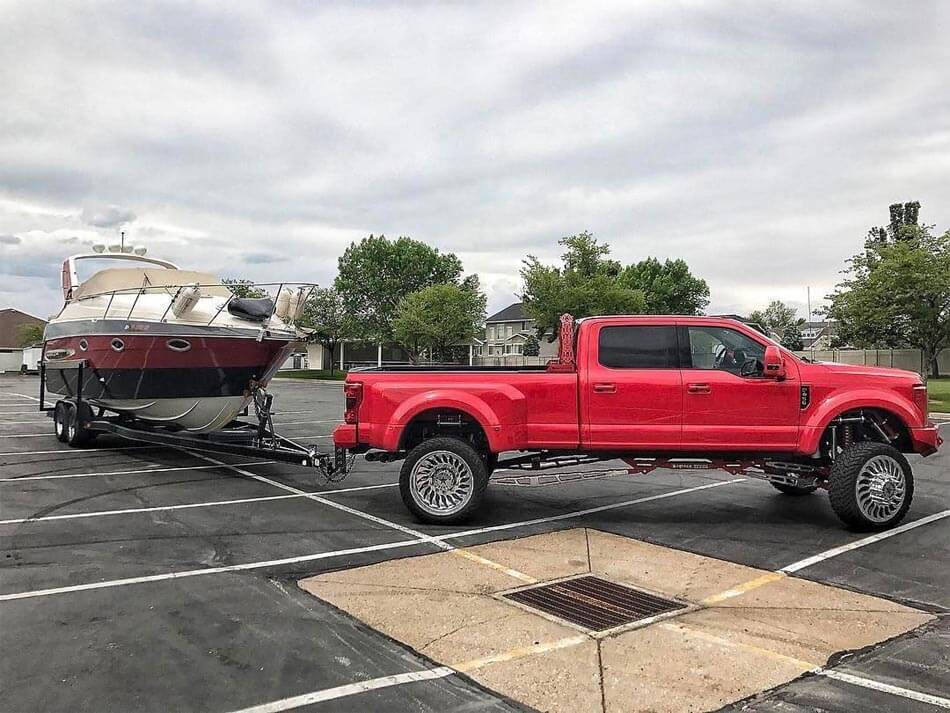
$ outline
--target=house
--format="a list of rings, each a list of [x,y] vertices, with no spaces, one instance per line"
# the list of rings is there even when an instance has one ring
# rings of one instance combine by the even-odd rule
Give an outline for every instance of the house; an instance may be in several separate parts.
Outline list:
[[[523,356],[524,345],[530,335],[536,335],[536,322],[524,313],[523,302],[517,302],[486,318],[484,339],[474,341],[476,356],[486,357]],[[540,339],[540,356],[544,358],[554,358],[557,354],[557,342],[551,343],[546,336]]]
[[[836,321],[832,320],[826,321],[809,321],[804,323],[801,327],[804,349],[809,350],[826,350],[831,348],[832,342],[837,335],[838,331],[838,326]]]
[[[23,345],[21,345],[21,329],[26,326],[34,325],[45,326],[46,321],[12,308],[0,309],[0,372],[19,372],[23,363]]]

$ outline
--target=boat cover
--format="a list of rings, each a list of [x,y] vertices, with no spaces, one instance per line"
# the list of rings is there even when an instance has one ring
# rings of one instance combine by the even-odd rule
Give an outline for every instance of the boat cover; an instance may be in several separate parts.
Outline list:
[[[186,270],[177,270],[157,268],[110,268],[97,272],[77,287],[72,296],[74,299],[107,293],[119,290],[132,290],[142,287],[175,287],[198,283],[203,294],[229,298],[232,292],[215,276],[208,273]],[[214,285],[208,287],[203,285]]]

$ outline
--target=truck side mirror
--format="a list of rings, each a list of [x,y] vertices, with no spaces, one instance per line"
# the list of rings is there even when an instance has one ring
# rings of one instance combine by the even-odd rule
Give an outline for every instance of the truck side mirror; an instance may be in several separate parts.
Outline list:
[[[786,375],[784,359],[778,346],[770,345],[766,347],[763,359],[764,368],[763,375],[767,378],[779,379],[784,379]]]

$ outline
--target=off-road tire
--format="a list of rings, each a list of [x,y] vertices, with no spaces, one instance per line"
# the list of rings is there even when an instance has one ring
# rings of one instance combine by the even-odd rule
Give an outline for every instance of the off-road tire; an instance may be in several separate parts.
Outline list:
[[[781,483],[772,482],[771,485],[780,492],[785,495],[794,496],[805,496],[813,493],[818,489],[818,485],[808,486],[797,486]]]
[[[912,502],[914,487],[914,482],[911,467],[902,453],[892,446],[876,442],[859,442],[839,454],[831,468],[829,487],[829,497],[832,508],[838,517],[854,531],[875,531],[888,529],[899,523],[905,516]],[[903,501],[894,514],[883,521],[877,521],[869,518],[864,514],[858,501],[857,484],[863,468],[871,459],[879,456],[887,456],[897,463],[903,473],[905,488]]]
[[[486,473],[489,477],[492,474],[497,466],[498,460],[498,454],[496,453],[487,452],[483,457],[485,464],[486,469]]]
[[[68,412],[67,427],[67,437],[66,442],[72,447],[82,447],[89,443],[96,434],[84,425],[93,419],[92,411],[88,404],[81,402],[71,404]]]
[[[67,443],[67,426],[71,408],[69,403],[63,401],[59,401],[55,404],[53,413],[54,433],[58,441],[63,443]]]
[[[489,479],[489,475],[484,458],[467,442],[455,437],[434,437],[423,442],[412,449],[404,461],[400,473],[400,492],[404,503],[411,513],[420,521],[427,524],[448,525],[464,522],[477,510],[483,500]],[[417,502],[412,486],[413,472],[420,460],[438,451],[443,451],[452,454],[463,461],[470,471],[472,479],[472,486],[466,502],[457,510],[449,514],[439,514],[426,508],[426,502]]]

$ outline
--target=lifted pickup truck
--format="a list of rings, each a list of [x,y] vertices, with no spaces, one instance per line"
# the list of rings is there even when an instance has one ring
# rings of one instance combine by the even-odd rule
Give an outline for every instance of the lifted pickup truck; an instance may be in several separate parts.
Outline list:
[[[826,488],[834,511],[850,528],[866,530],[885,529],[901,521],[910,506],[915,482],[905,453],[933,454],[942,442],[935,425],[928,420],[926,387],[917,373],[892,369],[811,362],[798,358],[744,323],[723,318],[666,316],[609,316],[574,320],[567,314],[561,320],[559,357],[545,366],[518,368],[466,367],[390,367],[350,372],[345,384],[345,418],[333,433],[340,461],[348,451],[366,454],[367,460],[404,460],[400,476],[400,490],[406,506],[423,522],[446,524],[462,521],[478,508],[495,467],[534,470],[615,459],[624,459],[630,472],[644,473],[657,468],[717,468],[770,481],[781,492],[795,497]]]

